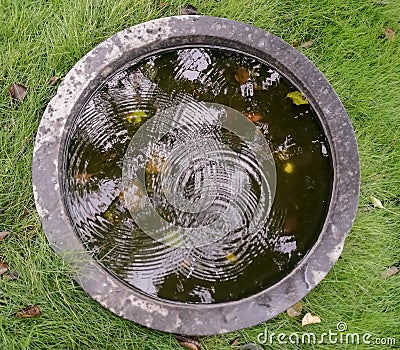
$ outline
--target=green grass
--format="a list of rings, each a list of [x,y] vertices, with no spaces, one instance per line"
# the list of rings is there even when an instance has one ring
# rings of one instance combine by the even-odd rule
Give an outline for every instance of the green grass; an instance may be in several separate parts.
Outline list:
[[[72,280],[72,273],[51,250],[44,236],[34,205],[31,184],[31,162],[33,143],[30,139],[34,135],[47,102],[57,91],[46,83],[51,76],[64,76],[78,59],[100,42],[119,30],[154,18],[176,14],[181,2],[177,0],[166,1],[165,6],[158,6],[158,1],[134,0],[51,0],[0,0],[0,229],[12,232],[0,245],[0,255],[20,277],[14,281],[0,280],[0,349],[152,349],[180,349],[171,335],[149,330],[113,315],[91,299]],[[302,328],[299,320],[283,314],[264,324],[228,335],[202,338],[203,348],[210,350],[231,349],[228,342],[240,335],[240,343],[256,342],[257,336],[266,326],[269,332],[314,332],[318,335],[335,329],[339,321],[346,322],[350,332],[369,332],[374,337],[394,337],[400,348],[400,275],[383,280],[381,274],[388,266],[400,264],[400,35],[393,42],[380,38],[385,28],[390,27],[400,34],[400,4],[398,0],[381,1],[377,0],[238,0],[205,1],[195,0],[194,4],[205,14],[248,22],[280,36],[288,42],[314,40],[313,47],[302,50],[325,75],[342,99],[355,128],[361,157],[362,181],[359,211],[354,227],[346,241],[343,255],[330,273],[304,301],[305,310],[320,316],[323,323]],[[25,102],[12,105],[6,90],[15,81],[29,87]],[[12,314],[29,304],[39,304],[43,315],[35,319],[17,319]],[[382,349],[391,347],[371,344],[355,346],[317,345],[313,348]],[[393,213],[371,208],[368,197],[375,194]],[[302,347],[288,344],[269,346],[274,349],[296,349]]]

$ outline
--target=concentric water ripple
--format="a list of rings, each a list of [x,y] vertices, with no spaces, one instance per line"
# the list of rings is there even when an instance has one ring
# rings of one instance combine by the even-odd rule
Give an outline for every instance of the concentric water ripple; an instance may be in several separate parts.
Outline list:
[[[296,106],[286,96],[288,92],[298,90],[274,69],[250,57],[237,53],[205,48],[184,48],[147,57],[124,68],[103,84],[80,112],[70,133],[65,172],[66,205],[77,233],[87,248],[106,269],[132,287],[154,297],[183,302],[215,303],[239,299],[261,291],[287,275],[313,246],[322,227],[330,200],[332,173],[329,149],[321,128],[308,105]]]

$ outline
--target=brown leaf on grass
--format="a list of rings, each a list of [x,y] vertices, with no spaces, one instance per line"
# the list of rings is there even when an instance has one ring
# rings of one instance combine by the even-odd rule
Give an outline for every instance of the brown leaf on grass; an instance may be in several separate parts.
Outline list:
[[[199,14],[197,8],[190,4],[186,4],[180,9],[179,14],[182,15],[197,15]]]
[[[201,344],[195,339],[188,337],[179,335],[175,335],[175,339],[178,341],[181,346],[187,349],[192,350],[200,350],[201,348]]]
[[[240,338],[241,337],[237,337],[235,338],[230,342],[230,346],[233,347],[237,346],[239,342]]]
[[[1,275],[7,272],[9,268],[8,264],[5,263],[0,261],[0,275]]]
[[[311,47],[312,45],[313,47],[314,42],[313,40],[309,40],[304,42],[301,44],[301,47],[307,49]]]
[[[34,306],[29,306],[20,310],[17,312],[16,312],[15,316],[19,318],[28,318],[37,317],[41,315],[41,311],[38,305],[32,305]]]
[[[370,198],[371,203],[372,203],[375,208],[384,209],[384,207],[381,201],[377,198],[371,195]]]
[[[0,241],[3,240],[6,236],[10,234],[10,232],[6,231],[1,231],[0,234]]]
[[[13,101],[17,101],[19,102],[23,101],[26,95],[27,89],[26,87],[20,84],[13,84],[9,87],[8,92],[11,97]]]
[[[396,32],[391,28],[386,28],[384,31],[385,38],[389,41],[393,41],[394,40],[396,36]]]
[[[302,326],[304,326],[312,324],[321,323],[321,321],[320,317],[316,315],[312,315],[311,313],[308,313],[303,317],[302,322]]]
[[[288,309],[286,311],[288,315],[288,316],[292,317],[296,317],[301,315],[302,308],[302,304],[300,301],[298,302]]]
[[[299,42],[297,41],[293,41],[292,44],[293,47],[297,48],[299,46]]]
[[[5,279],[8,280],[17,280],[19,276],[18,275],[17,273],[13,272],[9,271],[11,272],[6,273],[4,276]]]
[[[396,266],[392,266],[382,272],[382,276],[385,280],[386,279],[395,275],[398,274],[400,270]]]
[[[49,82],[48,82],[50,86],[55,86],[59,81],[60,83],[61,78],[57,77],[58,76],[54,76],[50,78]]]

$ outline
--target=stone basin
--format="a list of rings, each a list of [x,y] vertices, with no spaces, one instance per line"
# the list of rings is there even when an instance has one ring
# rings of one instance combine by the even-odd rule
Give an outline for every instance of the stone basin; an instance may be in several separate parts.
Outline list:
[[[47,107],[38,130],[35,145],[33,163],[33,184],[36,206],[46,235],[53,249],[74,268],[76,281],[90,296],[113,313],[147,327],[167,332],[194,335],[208,335],[225,333],[258,324],[274,317],[305,297],[327,274],[341,254],[346,236],[351,228],[357,211],[360,178],[357,145],[351,123],[341,102],[331,86],[314,64],[295,48],[270,33],[250,25],[226,19],[203,16],[179,16],[158,19],[123,30],[103,42],[82,58],[65,77],[56,94]],[[305,96],[323,135],[329,154],[333,177],[329,179],[330,193],[320,227],[311,244],[295,264],[274,282],[224,301],[195,302],[158,297],[137,288],[122,278],[89,248],[84,238],[85,230],[80,228],[73,213],[68,178],[68,151],[71,147],[71,138],[78,122],[90,100],[121,71],[130,65],[152,55],[175,50],[207,49],[225,50],[257,60],[265,64]],[[179,251],[182,247],[160,238],[159,242]],[[93,181],[86,175],[79,174],[75,178],[75,182]],[[237,258],[232,254],[226,254],[227,263],[234,264]],[[261,277],[269,266],[260,266],[258,272]],[[147,116],[142,110],[135,112],[134,117]],[[266,115],[267,124],[279,124],[279,120],[270,121]],[[180,110],[177,106],[167,112],[173,114]],[[184,104],[197,103],[195,98]],[[124,114],[125,118],[133,118],[131,114]],[[271,212],[268,206],[264,216]],[[277,192],[280,185],[278,176]],[[209,104],[202,107],[210,108]]]

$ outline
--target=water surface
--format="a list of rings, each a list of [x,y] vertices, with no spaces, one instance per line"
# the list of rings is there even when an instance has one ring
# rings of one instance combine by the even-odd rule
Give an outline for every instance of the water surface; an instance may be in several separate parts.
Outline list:
[[[252,295],[272,285],[290,273],[313,246],[323,225],[330,199],[332,183],[331,156],[326,138],[310,105],[295,105],[286,94],[298,90],[284,76],[264,63],[240,53],[202,47],[162,52],[142,59],[129,65],[102,84],[80,112],[71,131],[66,158],[65,199],[71,220],[80,239],[102,266],[125,283],[153,297],[174,301],[194,303],[217,303],[236,300]],[[136,161],[142,167],[137,171],[143,176],[144,186],[132,175],[128,184],[123,181],[123,170],[127,163],[127,151],[131,142],[145,124],[152,135],[162,135],[158,140],[142,139],[145,150],[131,153],[130,166]],[[250,134],[264,139],[258,154],[271,152],[275,168],[273,173],[263,168],[249,143],[225,126],[230,123],[233,129],[252,130]],[[185,245],[177,232],[206,232],[206,227],[214,227],[208,234],[223,232],[209,244]],[[165,224],[157,237],[145,233],[141,221],[150,216],[147,205]],[[227,107],[227,124],[217,126],[212,114],[205,118],[211,105]],[[276,179],[273,202],[269,203],[263,191],[263,180]],[[238,126],[238,115],[255,128]],[[167,124],[166,132],[155,134]],[[138,153],[146,155],[142,160]]]

